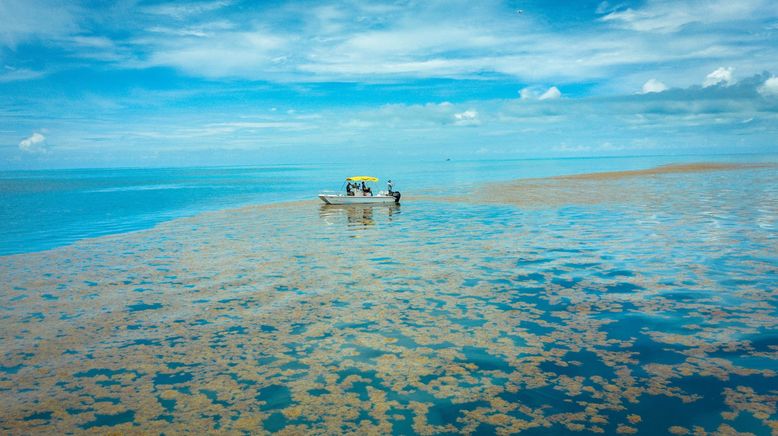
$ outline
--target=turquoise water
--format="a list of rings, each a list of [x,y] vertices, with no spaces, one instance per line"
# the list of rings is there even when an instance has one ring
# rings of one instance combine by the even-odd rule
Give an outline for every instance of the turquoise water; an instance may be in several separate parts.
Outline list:
[[[647,168],[668,163],[696,161],[701,158],[692,156],[660,156],[652,157],[581,159],[548,159],[499,161],[491,160],[456,162],[391,162],[359,164],[283,165],[259,167],[232,167],[133,169],[98,169],[0,172],[0,255],[36,251],[69,244],[81,239],[149,228],[162,222],[203,212],[247,205],[313,198],[320,190],[341,188],[342,179],[348,175],[367,174],[379,176],[382,180],[380,187],[387,178],[394,178],[396,188],[409,195],[466,189],[477,182],[580,173]],[[752,156],[706,156],[705,161],[778,161],[778,156]]]
[[[433,173],[418,182],[437,194],[395,206],[334,208],[315,201],[245,207],[163,222],[151,229],[84,240],[51,250],[0,257],[0,432],[15,434],[86,432],[284,432],[292,434],[511,434],[748,432],[768,435],[777,424],[778,308],[778,172],[775,167],[744,168],[597,179],[541,179],[530,185],[498,184],[499,198],[440,193]],[[483,181],[506,179],[517,170],[508,163],[487,165],[489,174],[472,173],[445,182],[469,190]],[[621,165],[608,161],[587,164],[598,171]],[[555,171],[568,172],[585,164],[577,161]]]

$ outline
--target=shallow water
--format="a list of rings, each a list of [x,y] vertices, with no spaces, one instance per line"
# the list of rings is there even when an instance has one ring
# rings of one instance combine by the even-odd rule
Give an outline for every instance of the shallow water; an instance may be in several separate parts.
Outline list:
[[[0,257],[3,290],[0,294],[0,430],[9,433],[91,431],[193,432],[232,431],[306,433],[496,433],[639,432],[745,431],[767,435],[778,428],[776,411],[778,356],[778,174],[773,167],[657,175],[567,185],[567,190],[596,191],[603,201],[551,201],[521,208],[518,191],[506,186],[502,196],[482,205],[478,196],[418,200],[391,207],[334,207],[305,202],[214,212],[169,222],[142,232],[91,239],[46,252]]]
[[[647,168],[657,165],[682,162],[698,158],[691,156],[656,156],[646,157],[456,161],[415,162],[386,159],[376,163],[218,167],[84,169],[28,171],[0,171],[0,255],[33,252],[71,244],[82,239],[146,229],[163,222],[204,212],[252,205],[314,198],[319,191],[327,189],[343,189],[343,178],[350,175],[369,174],[380,177],[382,181],[377,188],[382,189],[387,176],[395,180],[395,188],[406,194],[435,194],[465,190],[475,183],[533,177],[545,177],[567,174]],[[740,162],[778,162],[778,155],[713,156],[706,158],[714,161],[729,160]]]

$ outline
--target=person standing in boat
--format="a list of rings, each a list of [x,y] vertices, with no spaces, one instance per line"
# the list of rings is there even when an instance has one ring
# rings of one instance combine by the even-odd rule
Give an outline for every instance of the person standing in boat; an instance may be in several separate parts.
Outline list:
[[[392,180],[388,180],[387,185],[387,190],[389,195],[392,195],[393,191],[393,184]]]

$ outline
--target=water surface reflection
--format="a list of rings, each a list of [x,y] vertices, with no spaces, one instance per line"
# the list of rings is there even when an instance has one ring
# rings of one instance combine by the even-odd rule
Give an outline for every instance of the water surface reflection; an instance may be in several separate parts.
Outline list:
[[[387,204],[365,204],[341,205],[321,204],[319,210],[320,218],[328,225],[335,225],[345,223],[347,227],[353,230],[374,226],[377,221],[391,222],[394,216],[401,212],[401,205],[394,203]]]

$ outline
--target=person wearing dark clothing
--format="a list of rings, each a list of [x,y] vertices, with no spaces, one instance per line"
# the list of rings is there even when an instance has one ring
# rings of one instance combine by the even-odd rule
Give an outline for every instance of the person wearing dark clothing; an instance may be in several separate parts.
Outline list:
[[[372,193],[370,188],[366,186],[364,180],[361,184],[361,189],[363,193],[363,195],[367,195],[372,196]]]

